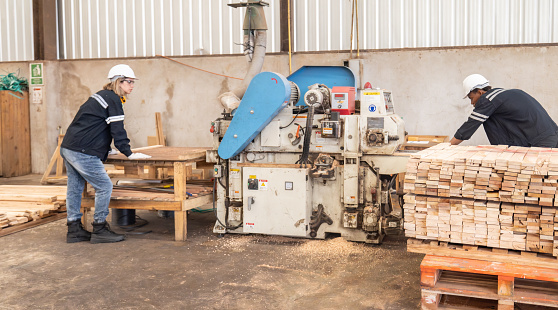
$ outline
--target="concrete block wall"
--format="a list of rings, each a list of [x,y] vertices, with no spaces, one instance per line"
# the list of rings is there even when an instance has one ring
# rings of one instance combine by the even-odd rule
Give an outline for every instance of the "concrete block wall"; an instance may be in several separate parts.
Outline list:
[[[43,173],[56,146],[57,136],[60,130],[64,132],[81,104],[93,93],[101,89],[105,83],[108,71],[114,64],[125,63],[131,66],[140,80],[125,105],[125,125],[133,148],[147,146],[147,136],[155,135],[155,112],[162,112],[163,130],[170,146],[211,146],[210,122],[220,116],[222,108],[216,98],[219,94],[237,87],[241,81],[196,70],[162,58],[137,58],[129,59],[67,60],[44,62],[45,82],[43,103],[31,103],[32,161],[34,173]],[[523,89],[539,100],[553,118],[558,122],[558,109],[555,71],[558,72],[558,44],[545,45],[418,49],[366,51],[359,53],[364,65],[363,82],[370,81],[373,86],[391,90],[394,97],[396,112],[403,117],[409,134],[446,135],[451,137],[472,111],[469,101],[463,99],[462,81],[468,74],[477,73],[485,75],[495,87]],[[174,59],[205,70],[229,76],[243,78],[247,67],[245,56],[234,56],[193,56]],[[340,65],[351,56],[345,52],[295,53],[292,58],[293,71],[305,65]],[[289,75],[288,54],[271,54],[266,56],[263,70],[276,72],[285,75]],[[14,72],[21,69],[21,75],[29,77],[29,62],[0,62],[0,72]],[[488,144],[484,130],[480,127],[471,140],[464,142],[469,145]]]

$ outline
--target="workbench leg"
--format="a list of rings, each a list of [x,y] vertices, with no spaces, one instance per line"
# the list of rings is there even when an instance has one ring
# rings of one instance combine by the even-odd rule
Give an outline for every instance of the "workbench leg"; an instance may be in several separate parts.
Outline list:
[[[187,175],[188,167],[192,168],[190,165],[183,162],[174,162],[174,200],[182,202],[187,199],[186,186]],[[182,211],[175,211],[174,218],[175,216],[175,241],[185,241],[187,234],[187,211],[182,206]]]
[[[175,241],[186,241],[187,237],[187,211],[175,211],[174,213],[175,225]]]
[[[82,217],[81,221],[84,228],[89,231],[92,231],[93,227],[92,227],[94,208],[86,207],[85,209],[82,205],[81,207]],[[91,195],[87,192],[88,184],[87,180],[84,183],[84,187],[82,195],[82,198],[90,198]]]
[[[90,231],[92,230],[93,214],[94,213],[93,209],[88,207],[87,208],[83,208],[82,206],[81,211],[83,214],[81,221],[83,226],[86,230]]]

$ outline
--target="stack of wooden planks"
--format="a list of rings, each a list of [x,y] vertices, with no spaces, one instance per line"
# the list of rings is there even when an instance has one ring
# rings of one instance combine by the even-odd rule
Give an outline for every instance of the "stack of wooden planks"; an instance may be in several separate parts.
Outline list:
[[[11,226],[15,226],[32,221],[36,221],[54,214],[65,211],[66,186],[39,186],[17,185],[0,185],[0,235],[2,229],[6,229]]]
[[[409,160],[404,182],[405,199],[405,232],[408,237],[508,249],[552,254],[558,257],[558,216],[557,212],[558,200],[558,149],[497,146],[454,146],[444,143],[412,155]]]

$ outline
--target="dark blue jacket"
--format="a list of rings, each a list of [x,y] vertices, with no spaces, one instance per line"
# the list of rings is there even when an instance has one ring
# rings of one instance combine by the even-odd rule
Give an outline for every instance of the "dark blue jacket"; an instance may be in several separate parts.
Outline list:
[[[517,89],[511,89],[507,90],[500,88],[495,88],[483,94],[477,102],[473,111],[466,122],[458,129],[454,137],[461,140],[468,140],[482,123],[488,138],[491,144],[496,145],[523,146],[526,147],[536,146],[555,147],[558,140],[557,132],[558,127],[538,101],[524,91]]]
[[[122,153],[127,156],[131,155],[132,153],[126,131],[123,124],[124,116],[123,105],[120,98],[115,92],[108,90],[102,90],[91,96],[81,107],[67,130],[61,146],[67,149],[99,157],[102,161],[106,160],[113,140],[116,148]]]

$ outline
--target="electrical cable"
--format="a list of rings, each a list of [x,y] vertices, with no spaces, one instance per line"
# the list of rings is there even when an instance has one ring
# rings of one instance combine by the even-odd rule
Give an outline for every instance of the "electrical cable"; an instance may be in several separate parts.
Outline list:
[[[300,158],[296,163],[296,164],[300,164],[301,166],[305,164],[311,164],[311,163],[308,158],[309,154],[309,150],[311,134],[312,130],[312,125],[314,113],[314,108],[311,104],[308,108],[307,120],[306,121],[306,126],[304,134],[303,152]]]
[[[150,223],[146,220],[142,218],[137,215],[135,215],[135,219],[138,220],[142,221],[142,222],[138,224],[128,225],[118,225],[118,227],[126,232],[126,234],[137,235],[142,235],[147,234],[152,232],[151,230],[143,232],[135,232],[136,229],[140,228]],[[121,219],[128,216],[124,215],[119,218],[118,217],[117,223]]]
[[[226,189],[225,185],[221,182],[221,178],[218,178],[218,181],[221,186],[225,189]]]
[[[225,75],[209,71],[192,66],[181,62],[170,58],[162,55],[154,55],[157,57],[161,57],[169,60],[183,65],[200,71],[224,77],[229,78],[240,80],[243,80],[243,78],[239,78]]]
[[[297,116],[301,113],[302,109],[299,109],[295,116],[294,116],[292,121],[287,125],[279,128],[279,129],[283,129],[288,127],[296,120]]]
[[[242,226],[242,223],[236,226],[229,226],[222,223],[217,214],[217,210],[215,205],[216,199],[215,194],[216,196],[216,189],[217,189],[216,185],[217,183],[216,178],[214,178],[213,195],[213,199],[212,203],[213,207],[213,212],[219,224],[225,228],[226,229],[233,230],[238,228]]]

